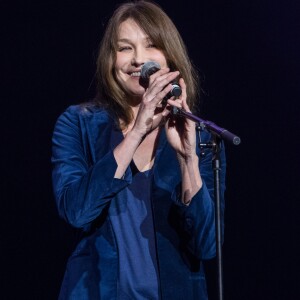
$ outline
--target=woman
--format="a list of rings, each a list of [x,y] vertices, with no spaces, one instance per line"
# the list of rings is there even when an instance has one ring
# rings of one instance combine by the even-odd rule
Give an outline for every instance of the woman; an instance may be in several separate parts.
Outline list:
[[[195,124],[191,121],[172,115],[169,109],[174,106],[190,111],[190,107],[194,107],[197,95],[197,79],[180,36],[171,20],[157,5],[146,1],[124,3],[118,8],[110,20],[102,41],[97,62],[98,85],[98,97],[93,103],[70,107],[58,118],[53,137],[53,185],[59,213],[67,222],[83,231],[84,235],[69,260],[59,299],[207,299],[205,280],[201,261],[215,256],[213,185],[210,151],[206,151],[206,155],[199,161]],[[149,61],[159,63],[161,69],[151,75],[147,85],[141,83],[140,72],[143,65]],[[179,98],[169,97],[166,105],[162,105],[163,99],[169,95],[174,80],[178,80],[182,93]],[[225,175],[222,171],[221,194],[223,202]],[[208,133],[201,133],[202,142],[211,138]],[[221,155],[224,170],[224,151]]]

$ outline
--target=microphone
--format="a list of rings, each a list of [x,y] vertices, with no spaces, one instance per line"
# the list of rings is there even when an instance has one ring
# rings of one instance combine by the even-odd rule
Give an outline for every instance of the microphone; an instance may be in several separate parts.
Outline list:
[[[226,140],[231,143],[235,145],[239,145],[241,141],[239,137],[225,129],[220,127],[214,123],[210,121],[204,120],[196,116],[191,113],[173,106],[171,112],[173,115],[177,115],[180,117],[184,117],[191,120],[196,123],[201,127],[201,130],[206,130],[217,136],[221,139]],[[160,65],[156,62],[150,61],[144,64],[141,69],[141,73],[140,77],[141,83],[144,83],[146,87],[148,85],[149,77],[153,74],[161,69]],[[171,82],[173,89],[163,98],[162,104],[164,104],[169,98],[173,96],[177,97],[181,95],[181,89],[179,85],[175,82]]]
[[[160,65],[156,62],[152,61],[148,61],[142,66],[141,71],[141,82],[146,85],[148,85],[149,77],[161,69]],[[175,82],[171,82],[172,88],[170,92],[164,97],[164,102],[168,101],[166,100],[173,96],[178,97],[181,95],[182,91],[180,86]]]

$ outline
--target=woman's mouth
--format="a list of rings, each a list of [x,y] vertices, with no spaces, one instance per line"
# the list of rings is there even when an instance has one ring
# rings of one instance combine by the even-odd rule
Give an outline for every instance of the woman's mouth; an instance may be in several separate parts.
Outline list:
[[[130,76],[133,77],[140,77],[141,73],[139,70],[138,72],[134,72],[130,73]]]

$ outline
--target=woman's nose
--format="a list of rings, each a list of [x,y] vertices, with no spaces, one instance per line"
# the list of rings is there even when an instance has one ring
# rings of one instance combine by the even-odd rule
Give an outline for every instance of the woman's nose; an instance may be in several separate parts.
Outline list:
[[[136,66],[139,66],[145,63],[146,61],[146,59],[144,51],[140,49],[137,49],[134,53],[133,57],[132,58],[132,64]]]

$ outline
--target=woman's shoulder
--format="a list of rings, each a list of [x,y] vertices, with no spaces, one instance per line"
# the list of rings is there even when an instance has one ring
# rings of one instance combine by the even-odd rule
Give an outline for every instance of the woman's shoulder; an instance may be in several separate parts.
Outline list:
[[[94,102],[90,101],[91,102],[85,102],[67,107],[63,113],[64,114],[65,113],[80,116],[90,116],[96,113],[104,114],[108,114],[107,110],[103,107]]]
[[[72,120],[84,118],[103,117],[106,119],[113,119],[113,116],[109,113],[107,109],[93,101],[88,101],[90,102],[84,102],[79,104],[71,105],[64,110],[59,117],[59,119],[63,118],[74,119]]]
[[[63,124],[66,126],[78,126],[83,125],[81,121],[86,120],[86,122],[106,123],[114,122],[114,118],[107,110],[96,103],[92,102],[85,102],[83,103],[69,106],[61,113],[57,120],[56,125]]]

